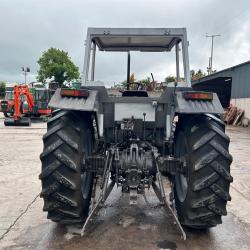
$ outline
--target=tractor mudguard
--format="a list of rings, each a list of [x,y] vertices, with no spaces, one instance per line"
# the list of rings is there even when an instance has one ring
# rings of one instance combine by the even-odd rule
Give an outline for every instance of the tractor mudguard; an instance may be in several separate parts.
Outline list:
[[[188,100],[184,98],[182,90],[181,92],[176,92],[175,97],[174,95],[175,101],[175,111],[176,113],[185,114],[198,114],[202,113],[219,114],[223,114],[224,112],[223,108],[216,93],[213,93],[213,99],[211,100]]]
[[[52,97],[48,105],[49,107],[57,109],[71,110],[86,111],[97,111],[98,109],[97,95],[98,91],[94,90],[89,90],[89,95],[87,98],[79,97],[69,97],[61,96],[61,89],[57,89],[53,96]]]

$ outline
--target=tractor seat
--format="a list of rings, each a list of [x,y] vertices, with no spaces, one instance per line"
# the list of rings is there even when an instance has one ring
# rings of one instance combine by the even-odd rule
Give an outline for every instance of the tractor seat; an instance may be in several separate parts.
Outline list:
[[[148,95],[147,91],[141,90],[126,90],[122,92],[122,97],[148,97]]]

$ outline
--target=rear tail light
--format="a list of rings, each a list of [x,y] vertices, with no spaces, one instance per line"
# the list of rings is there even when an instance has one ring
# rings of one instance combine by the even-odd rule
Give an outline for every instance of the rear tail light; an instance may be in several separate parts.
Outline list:
[[[209,101],[213,100],[213,93],[209,92],[183,92],[183,97],[187,100],[198,100]]]
[[[61,89],[61,93],[60,91],[61,96],[66,97],[79,97],[88,98],[89,94],[89,91],[85,89],[75,90],[77,89]]]

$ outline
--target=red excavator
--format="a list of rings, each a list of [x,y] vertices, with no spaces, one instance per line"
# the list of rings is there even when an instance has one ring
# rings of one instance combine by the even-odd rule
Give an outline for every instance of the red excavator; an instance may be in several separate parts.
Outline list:
[[[28,85],[15,85],[14,88],[14,113],[13,117],[6,118],[4,122],[5,126],[30,126],[31,122],[30,118],[28,117],[23,117],[21,114],[21,107],[22,109],[21,100],[21,96],[26,96],[27,101],[30,112],[32,110],[34,106],[34,102],[33,97],[29,90]]]

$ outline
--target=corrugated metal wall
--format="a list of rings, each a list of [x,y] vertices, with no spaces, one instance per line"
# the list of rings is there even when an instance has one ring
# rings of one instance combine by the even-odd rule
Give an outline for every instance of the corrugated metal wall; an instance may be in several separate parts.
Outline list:
[[[250,62],[243,64],[222,71],[212,75],[215,77],[221,77],[219,76],[226,77],[232,77],[232,90],[231,92],[232,98],[250,98]]]
[[[234,98],[250,98],[250,61],[243,63],[224,70],[215,73],[211,75],[209,75],[194,81],[191,83],[194,85],[198,83],[206,82],[220,77],[231,77],[232,79],[232,86],[231,97]]]

